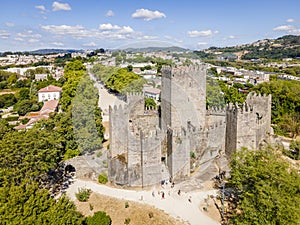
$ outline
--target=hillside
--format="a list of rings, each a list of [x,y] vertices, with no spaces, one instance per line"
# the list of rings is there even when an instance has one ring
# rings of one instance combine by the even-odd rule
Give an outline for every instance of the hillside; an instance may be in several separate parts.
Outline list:
[[[172,47],[152,47],[136,48],[126,48],[125,51],[128,52],[185,52],[190,51],[190,50],[183,48],[175,46],[170,46]]]
[[[215,47],[211,47],[203,52],[207,53],[222,55],[236,55],[238,58],[247,60],[256,59],[277,59],[279,60],[285,58],[296,58],[300,57],[300,36],[288,35],[286,36],[280,37],[276,39],[268,39],[260,40],[254,43],[236,46],[221,48]]]

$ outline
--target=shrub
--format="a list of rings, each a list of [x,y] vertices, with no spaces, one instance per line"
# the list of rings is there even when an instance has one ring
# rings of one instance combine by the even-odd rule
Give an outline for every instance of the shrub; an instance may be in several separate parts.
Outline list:
[[[86,220],[86,224],[89,225],[111,225],[111,219],[109,215],[106,215],[106,212],[100,211],[95,213],[93,214],[95,215],[87,217]]]
[[[125,208],[128,208],[129,207],[129,203],[127,202],[125,202]]]
[[[154,216],[153,212],[149,212],[148,215],[150,219],[154,217]]]
[[[77,199],[81,202],[85,202],[88,201],[90,195],[92,191],[90,190],[92,189],[80,188],[78,189],[78,193],[75,194]]]
[[[92,211],[94,208],[92,204],[89,204],[90,211]]]
[[[106,174],[99,174],[98,178],[98,182],[102,184],[106,184],[108,182],[108,178]]]
[[[130,224],[131,219],[129,218],[125,218],[124,224],[128,225],[129,224]]]
[[[192,150],[190,153],[190,157],[194,159],[196,158],[195,154]]]

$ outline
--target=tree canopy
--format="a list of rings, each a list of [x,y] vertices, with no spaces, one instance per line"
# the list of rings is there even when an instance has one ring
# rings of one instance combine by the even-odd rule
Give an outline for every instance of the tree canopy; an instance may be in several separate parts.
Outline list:
[[[299,135],[300,129],[299,125],[300,123],[300,82],[295,81],[279,80],[274,81],[262,83],[252,89],[255,91],[264,94],[272,94],[272,123],[279,125],[274,129],[280,134],[285,134],[292,133],[292,135],[290,136]]]
[[[300,218],[300,177],[297,171],[289,163],[285,161],[279,153],[269,147],[263,150],[251,151],[245,150],[237,153],[230,163],[231,169],[231,177],[228,184],[235,192],[235,201],[231,202],[231,213],[229,223],[235,225],[254,225],[285,224],[294,225],[299,224]]]

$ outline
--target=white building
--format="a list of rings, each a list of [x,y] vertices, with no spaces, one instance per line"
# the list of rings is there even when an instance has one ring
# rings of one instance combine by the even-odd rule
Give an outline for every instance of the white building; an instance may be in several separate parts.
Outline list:
[[[161,90],[156,88],[154,88],[150,86],[144,86],[143,91],[144,96],[147,98],[151,98],[155,100],[157,104],[158,100],[159,102],[160,94]]]
[[[38,100],[39,102],[43,102],[53,100],[58,100],[60,98],[62,89],[63,88],[52,85],[50,85],[46,87],[39,90],[38,93]]]

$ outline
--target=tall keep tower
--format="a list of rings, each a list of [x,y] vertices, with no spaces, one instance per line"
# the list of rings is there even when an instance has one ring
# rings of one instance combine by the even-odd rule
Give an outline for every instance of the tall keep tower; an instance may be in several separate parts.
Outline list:
[[[191,136],[204,129],[205,125],[206,109],[206,72],[207,68],[205,64],[186,67],[162,67],[162,81],[161,104],[161,125],[163,130],[167,131],[166,140],[166,159],[170,174],[174,177],[180,177],[189,175],[190,171],[190,151],[194,150],[197,146],[197,141],[191,142]]]

